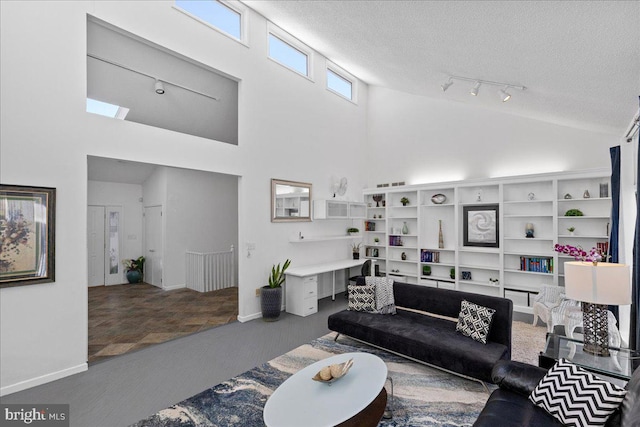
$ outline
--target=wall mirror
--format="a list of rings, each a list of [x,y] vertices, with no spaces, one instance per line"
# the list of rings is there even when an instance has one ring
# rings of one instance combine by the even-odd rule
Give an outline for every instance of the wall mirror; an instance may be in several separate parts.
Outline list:
[[[271,222],[311,221],[311,196],[312,184],[308,183],[290,181],[275,179],[271,179]]]

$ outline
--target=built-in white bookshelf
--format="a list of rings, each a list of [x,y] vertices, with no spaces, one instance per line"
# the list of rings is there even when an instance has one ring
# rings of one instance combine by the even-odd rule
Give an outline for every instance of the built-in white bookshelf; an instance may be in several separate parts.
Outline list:
[[[375,229],[366,230],[364,239],[366,248],[376,248],[376,259],[382,272],[406,282],[509,298],[513,300],[515,311],[531,313],[533,298],[542,284],[564,285],[564,262],[573,260],[554,251],[555,243],[579,246],[587,250],[598,245],[607,245],[610,222],[611,201],[609,173],[606,169],[586,172],[532,175],[481,180],[370,189],[364,191],[364,199],[367,206],[367,222],[373,224]],[[498,225],[495,245],[477,246],[465,240],[464,232],[465,214],[484,208],[495,210]],[[579,209],[583,216],[565,216],[570,209]],[[382,201],[378,203],[372,199],[374,194],[382,196]],[[402,197],[410,201],[405,205],[401,204]],[[567,230],[574,226],[573,234]]]

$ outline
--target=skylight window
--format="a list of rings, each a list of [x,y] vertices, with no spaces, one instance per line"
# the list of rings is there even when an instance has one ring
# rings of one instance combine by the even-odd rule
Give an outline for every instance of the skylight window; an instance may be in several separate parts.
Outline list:
[[[124,107],[99,101],[93,99],[87,98],[86,101],[86,110],[87,112],[113,118],[124,120],[130,109]]]
[[[210,25],[228,35],[238,40],[242,40],[242,13],[220,1],[214,0],[175,0],[176,6],[190,15]]]
[[[331,91],[349,100],[353,100],[353,85],[351,81],[332,70],[328,68],[327,71],[327,88]]]
[[[284,66],[304,76],[309,77],[309,55],[285,41],[281,38],[269,32],[269,57]]]

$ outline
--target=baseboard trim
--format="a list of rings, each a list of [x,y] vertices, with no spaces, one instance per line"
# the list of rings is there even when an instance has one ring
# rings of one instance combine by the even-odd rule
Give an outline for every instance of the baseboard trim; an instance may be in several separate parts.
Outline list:
[[[242,316],[238,315],[237,318],[239,322],[245,322],[253,320],[262,318],[262,317],[261,313],[256,313],[246,316]]]
[[[163,290],[174,290],[179,289],[186,288],[186,285],[184,284],[177,284],[179,285],[175,285],[164,287],[163,286]]]
[[[21,391],[41,385],[64,378],[65,377],[80,373],[88,370],[88,363],[84,363],[79,365],[55,372],[47,374],[27,380],[11,385],[0,388],[0,397]]]

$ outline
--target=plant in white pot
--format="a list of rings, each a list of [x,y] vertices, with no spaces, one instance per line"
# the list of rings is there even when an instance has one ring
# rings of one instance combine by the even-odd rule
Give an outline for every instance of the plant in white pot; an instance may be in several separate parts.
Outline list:
[[[280,263],[272,266],[271,273],[268,280],[268,285],[261,287],[261,305],[262,317],[264,321],[276,321],[280,316],[282,304],[282,285],[285,280],[285,271],[290,266],[291,260],[287,259],[281,267]]]

